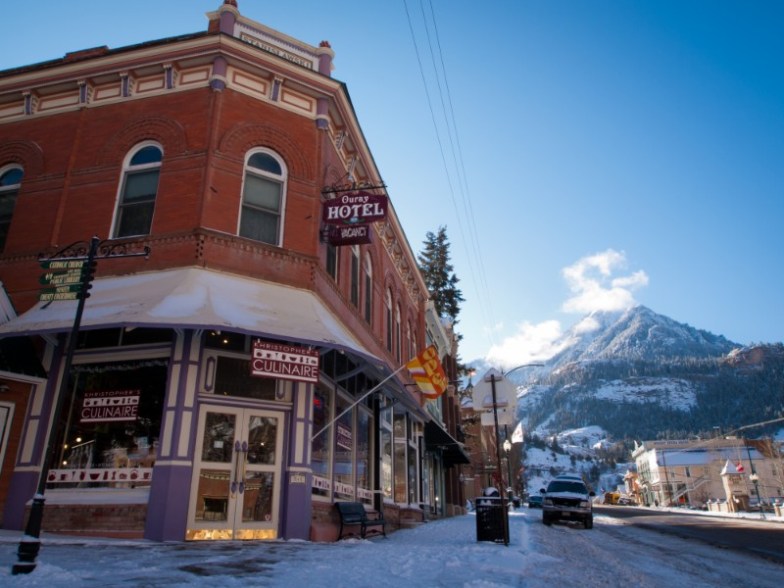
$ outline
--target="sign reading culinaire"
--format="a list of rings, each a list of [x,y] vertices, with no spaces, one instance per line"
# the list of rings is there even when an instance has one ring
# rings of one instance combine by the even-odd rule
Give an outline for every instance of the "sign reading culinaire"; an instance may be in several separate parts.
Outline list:
[[[346,193],[323,203],[322,221],[328,224],[346,224],[350,225],[380,221],[385,219],[387,215],[388,201],[386,195],[373,194],[363,191],[352,193]]]
[[[141,390],[116,390],[114,391],[85,391],[80,416],[80,423],[92,422],[135,421],[138,415],[139,402]]]
[[[254,340],[253,345],[251,365],[251,375],[256,376],[278,378],[299,381],[309,383],[317,383],[319,375],[319,354],[318,350],[267,342],[259,340]]]

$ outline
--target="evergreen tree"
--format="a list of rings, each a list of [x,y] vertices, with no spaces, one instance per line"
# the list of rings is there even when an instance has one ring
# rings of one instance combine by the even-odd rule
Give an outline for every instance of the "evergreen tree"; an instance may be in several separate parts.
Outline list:
[[[461,290],[457,288],[458,279],[455,274],[450,259],[449,249],[450,245],[446,233],[446,227],[440,227],[437,234],[428,231],[424,244],[424,248],[418,256],[419,269],[423,276],[431,298],[439,315],[443,318],[450,318],[455,325],[460,311],[460,303],[464,301]]]

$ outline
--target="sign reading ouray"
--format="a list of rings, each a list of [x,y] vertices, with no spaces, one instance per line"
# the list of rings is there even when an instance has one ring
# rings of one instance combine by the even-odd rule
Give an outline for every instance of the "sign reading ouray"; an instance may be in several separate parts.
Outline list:
[[[384,220],[387,214],[388,201],[386,195],[372,194],[368,192],[361,191],[353,193],[347,193],[327,201],[323,205],[322,221],[328,224],[358,224],[374,222]]]

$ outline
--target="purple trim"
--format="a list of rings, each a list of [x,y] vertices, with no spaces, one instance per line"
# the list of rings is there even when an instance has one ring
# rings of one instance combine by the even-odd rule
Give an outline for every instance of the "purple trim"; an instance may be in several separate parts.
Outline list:
[[[327,52],[324,52],[319,55],[318,60],[318,72],[326,76],[331,77],[332,55]]]
[[[191,489],[192,468],[187,466],[175,466],[155,465],[151,488],[144,534],[144,538],[155,541],[181,541],[185,539],[189,501]]]
[[[230,10],[225,10],[221,12],[220,17],[219,29],[221,33],[232,35],[234,34],[234,28],[236,20],[235,14]]]
[[[289,470],[293,467],[301,468],[309,462],[295,462],[297,425],[301,423],[310,424],[308,407],[312,401],[313,385],[297,383],[293,389],[293,404],[286,432],[286,441],[283,454],[288,461],[284,464],[283,473],[284,477],[281,481],[281,536],[287,540],[294,539],[309,540],[312,511],[312,499],[311,495],[312,475]],[[304,412],[305,417],[300,419],[296,416],[302,403],[306,403]],[[306,433],[304,443],[309,443],[309,438]],[[303,451],[303,455],[308,456],[307,446]],[[294,477],[300,479],[295,483],[291,482]],[[306,426],[305,431],[311,430]]]
[[[211,78],[210,83],[210,87],[214,90],[223,90],[226,86],[225,79],[228,69],[228,64],[225,58],[218,56],[213,61]]]
[[[25,504],[35,495],[38,482],[38,473],[26,471],[24,472],[15,472],[11,474],[10,485],[3,514],[2,528],[10,530],[16,530],[23,531],[25,523]]]

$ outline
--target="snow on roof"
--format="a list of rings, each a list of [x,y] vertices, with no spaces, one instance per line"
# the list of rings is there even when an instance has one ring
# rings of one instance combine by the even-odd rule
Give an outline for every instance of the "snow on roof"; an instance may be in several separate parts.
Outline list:
[[[372,360],[377,361],[353,335],[311,291],[201,268],[182,268],[171,270],[95,279],[80,325],[84,328],[139,327],[185,327],[231,330],[248,334],[264,335],[303,343],[357,351]],[[73,327],[77,301],[56,301],[49,303],[41,302],[22,315],[0,326],[0,335],[26,335],[67,331]]]

